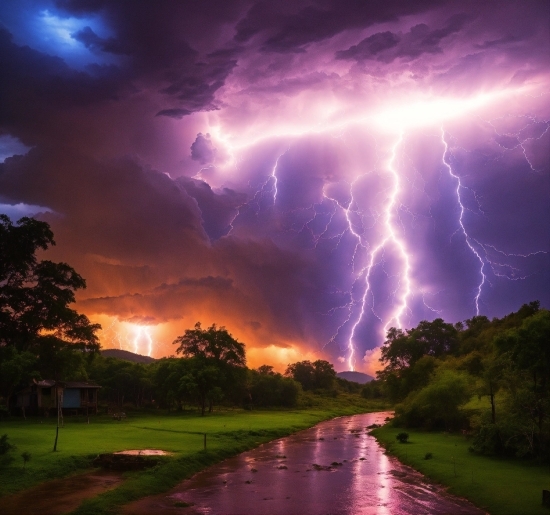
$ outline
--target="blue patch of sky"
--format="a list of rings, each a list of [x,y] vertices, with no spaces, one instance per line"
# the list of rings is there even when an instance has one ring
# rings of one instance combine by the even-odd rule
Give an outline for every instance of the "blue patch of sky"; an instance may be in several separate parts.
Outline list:
[[[23,155],[27,153],[30,149],[19,140],[11,135],[0,135],[0,163],[3,163],[6,159],[15,155]]]
[[[102,52],[96,52],[89,49],[82,43],[73,37],[75,33],[89,26],[97,35],[103,38],[114,36],[99,15],[89,15],[78,17],[70,16],[58,10],[51,0],[1,0],[0,5],[0,24],[12,34],[15,43],[21,46],[26,45],[40,52],[60,57],[72,68],[82,69],[91,64],[117,64],[121,59],[117,56]]]
[[[30,217],[35,216],[42,213],[53,213],[54,211],[47,207],[42,206],[23,203],[12,204],[8,203],[4,203],[0,202],[0,214],[4,214],[8,216],[12,221],[16,221],[23,217],[30,216]]]

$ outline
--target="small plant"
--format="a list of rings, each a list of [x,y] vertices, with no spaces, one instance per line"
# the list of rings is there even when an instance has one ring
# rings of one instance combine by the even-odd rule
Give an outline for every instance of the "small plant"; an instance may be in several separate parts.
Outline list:
[[[9,435],[5,434],[0,437],[0,455],[4,455],[8,453],[10,450],[14,448],[14,446],[8,442],[8,436]]]
[[[406,443],[408,442],[409,434],[405,432],[401,432],[396,435],[396,439],[401,443]]]
[[[426,460],[432,459],[433,455],[431,452],[427,452],[424,457],[425,461]]]
[[[24,465],[24,469],[25,467],[27,462],[30,461],[31,457],[31,454],[27,451],[26,451],[22,453],[21,456],[23,459]]]

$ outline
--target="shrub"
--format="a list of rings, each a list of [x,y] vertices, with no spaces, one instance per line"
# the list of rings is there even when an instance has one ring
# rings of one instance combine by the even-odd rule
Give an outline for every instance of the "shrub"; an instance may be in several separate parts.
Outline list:
[[[0,437],[0,455],[4,455],[8,453],[10,450],[14,448],[14,446],[8,442],[8,436],[9,435],[5,434]]]
[[[26,451],[22,453],[21,456],[23,459],[24,465],[24,469],[26,464],[31,458],[31,454],[27,451]]]
[[[409,434],[405,432],[401,432],[396,435],[396,439],[401,443],[406,443],[408,442]]]
[[[425,455],[424,459],[427,460],[432,459],[433,455],[431,452],[427,452]]]
[[[418,391],[411,392],[404,402],[396,407],[395,423],[409,427],[422,427],[426,429],[434,429],[439,428],[451,430],[461,426],[467,416],[459,408],[470,399],[470,395],[467,379],[464,374],[450,370],[439,370],[430,384]]]

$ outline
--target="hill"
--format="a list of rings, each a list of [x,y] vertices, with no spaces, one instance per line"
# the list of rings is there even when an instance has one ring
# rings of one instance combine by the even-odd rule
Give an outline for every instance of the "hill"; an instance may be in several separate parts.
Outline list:
[[[101,354],[105,357],[110,357],[120,359],[137,363],[142,363],[147,364],[156,360],[151,357],[138,354],[128,351],[120,349],[104,349],[106,350],[101,350]]]
[[[337,373],[337,377],[350,381],[355,382],[360,384],[364,384],[375,379],[367,374],[359,372],[353,371],[345,371]]]

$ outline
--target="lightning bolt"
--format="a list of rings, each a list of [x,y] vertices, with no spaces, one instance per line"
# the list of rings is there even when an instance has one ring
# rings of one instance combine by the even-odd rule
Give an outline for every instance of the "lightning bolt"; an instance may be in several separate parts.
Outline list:
[[[377,258],[384,252],[393,249],[400,259],[402,267],[398,284],[394,295],[398,298],[397,305],[384,326],[384,335],[392,323],[398,328],[402,328],[402,318],[407,308],[408,299],[411,294],[411,284],[410,273],[411,269],[410,260],[405,244],[398,236],[395,224],[395,215],[398,205],[398,197],[401,190],[401,182],[396,167],[397,152],[403,141],[403,132],[401,132],[391,148],[390,157],[386,167],[387,172],[390,176],[392,182],[381,218],[384,229],[384,237],[370,250],[367,264],[359,270],[356,280],[364,280],[363,293],[359,302],[354,301],[351,292],[348,306],[348,318],[340,326],[329,342],[334,341],[343,327],[352,320],[353,308],[359,303],[361,307],[358,314],[352,324],[350,333],[347,343],[348,358],[347,363],[350,370],[355,370],[355,340],[358,327],[366,315],[369,294],[371,290],[371,274],[377,262]],[[348,230],[357,240],[352,261],[354,265],[357,251],[361,247],[368,250],[368,246],[363,243],[361,234],[356,231],[351,216],[354,204],[353,193],[353,185],[359,178],[350,186],[350,202],[344,210],[348,224]],[[373,305],[370,309],[379,320],[380,318],[374,312]]]
[[[447,169],[449,174],[457,185],[455,190],[457,202],[460,207],[460,212],[458,222],[461,228],[456,231],[461,231],[465,239],[466,244],[472,253],[473,253],[480,264],[479,273],[480,277],[480,281],[477,287],[477,292],[474,299],[476,311],[476,315],[479,315],[479,304],[483,286],[486,280],[486,276],[484,272],[484,262],[479,252],[472,243],[472,240],[479,245],[477,241],[470,237],[464,225],[464,214],[465,210],[461,196],[461,191],[463,188],[460,177],[454,174],[451,165],[446,159],[449,149],[448,144],[445,138],[445,132],[443,128],[441,128],[441,140],[444,147],[442,162]]]
[[[347,235],[355,240],[350,262],[353,275],[351,288],[345,292],[346,299],[324,314],[331,316],[344,309],[348,313],[326,345],[346,335],[345,342],[346,361],[350,370],[355,370],[358,330],[370,313],[383,323],[384,337],[390,326],[403,328],[413,290],[411,257],[403,237],[405,224],[401,217],[405,213],[416,220],[418,215],[402,203],[400,199],[404,187],[415,189],[427,195],[423,185],[424,180],[404,147],[405,132],[422,125],[439,125],[448,119],[457,118],[519,90],[504,90],[467,99],[441,99],[382,110],[378,113],[359,114],[350,118],[303,126],[271,126],[265,131],[254,131],[261,136],[250,138],[243,134],[224,136],[220,129],[214,131],[230,150],[231,164],[236,166],[235,151],[249,147],[271,138],[298,138],[312,134],[341,134],[344,127],[358,127],[377,126],[381,133],[396,135],[391,143],[383,146],[383,156],[387,160],[380,168],[390,181],[382,207],[372,213],[373,225],[381,227],[381,234],[372,241],[366,241],[366,215],[354,198],[354,187],[366,174],[357,175],[349,185],[349,197],[344,201],[329,196],[323,186],[321,203],[297,209],[302,220],[288,230],[295,232],[307,231],[311,234],[314,250],[321,239],[335,239],[337,248]],[[480,198],[453,169],[452,156],[447,134],[441,127],[442,163],[454,185],[454,193],[459,210],[456,234],[461,233],[469,250],[479,265],[477,274],[479,278],[473,299],[476,315],[480,313],[481,298],[489,271],[496,277],[505,277],[515,280],[524,278],[519,269],[491,258],[493,251],[505,257],[529,258],[545,251],[537,251],[526,254],[508,254],[486,243],[481,243],[471,236],[467,228],[465,213],[468,208],[464,200],[466,193],[476,200],[477,206],[473,212],[484,215]],[[390,276],[384,267],[387,256],[392,256],[398,268],[394,291],[390,294],[393,304],[392,311],[382,319],[375,311],[376,300],[373,289],[373,271],[382,264],[383,272]],[[257,216],[262,209],[264,195],[272,195],[272,207],[278,206],[279,182],[278,171],[281,159],[288,149],[276,158],[270,172],[256,188],[251,200],[239,207],[231,226],[245,206],[253,208]],[[533,137],[524,126],[517,141],[531,169],[537,171],[529,160],[525,144],[534,139],[539,139],[550,130],[550,122],[544,122]],[[404,156],[409,160],[415,175],[410,179],[400,172],[399,156]],[[420,290],[424,307],[439,315],[441,311],[429,305],[425,298],[426,292]],[[542,123],[530,118],[528,124]],[[336,237],[333,231],[333,222],[337,224]]]
[[[153,341],[151,336],[149,332],[149,328],[144,326],[135,326],[135,332],[133,341],[134,351],[135,353],[139,354],[140,347],[139,343],[141,339],[145,339],[147,347],[147,356],[150,356],[152,351]]]

